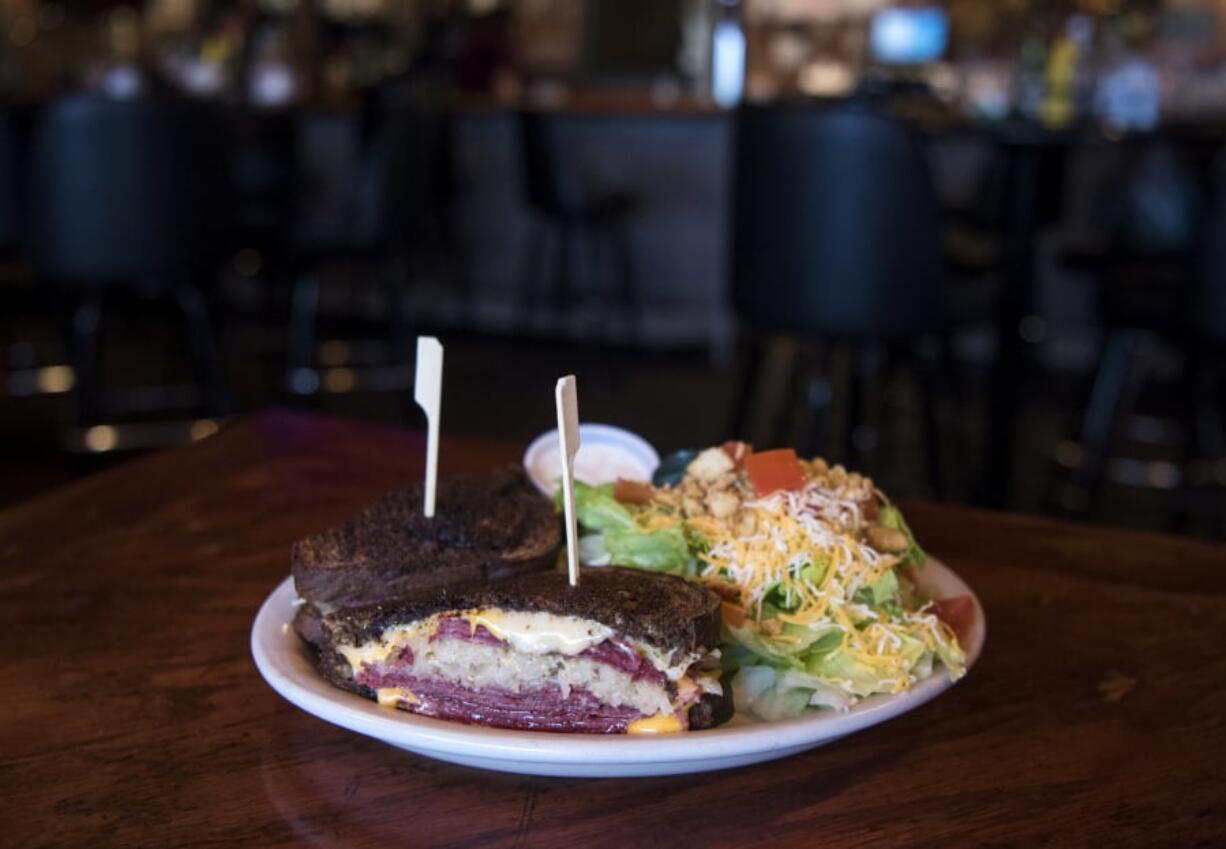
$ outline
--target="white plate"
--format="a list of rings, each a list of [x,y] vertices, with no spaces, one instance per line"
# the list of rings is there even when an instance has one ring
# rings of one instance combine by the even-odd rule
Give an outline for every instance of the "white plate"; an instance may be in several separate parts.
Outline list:
[[[816,712],[800,718],[767,723],[738,713],[729,724],[710,730],[651,737],[640,736],[573,734],[503,730],[434,719],[384,707],[326,683],[312,668],[308,651],[291,628],[296,593],[289,577],[268,596],[254,622],[251,634],[252,655],[264,679],[292,704],[328,722],[425,756],[479,768],[525,774],[596,777],[665,775],[722,769],[775,759],[820,746],[919,707],[952,686],[942,668],[903,695],[869,697],[846,713]],[[932,559],[920,572],[923,588],[934,597],[948,597],[971,592],[964,582],[944,565]],[[983,610],[975,597],[975,616],[965,648],[968,667],[978,659],[986,633]]]
[[[575,475],[577,480],[593,485],[609,483],[622,479],[649,482],[660,461],[658,454],[648,442],[636,434],[621,428],[605,424],[581,423],[580,428],[580,448],[575,459]],[[529,476],[540,491],[550,497],[554,494],[561,471],[557,429],[539,435],[525,450],[523,464]]]

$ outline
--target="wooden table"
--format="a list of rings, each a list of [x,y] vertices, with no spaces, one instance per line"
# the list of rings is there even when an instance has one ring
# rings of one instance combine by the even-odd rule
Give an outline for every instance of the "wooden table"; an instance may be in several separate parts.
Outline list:
[[[420,436],[276,412],[238,424],[190,448],[148,457],[0,514],[0,621],[5,644],[0,690],[0,846],[546,846],[941,846],[1226,846],[1226,550],[1209,544],[946,507],[913,505],[907,513],[925,544],[977,588],[988,613],[988,641],[983,659],[962,684],[916,712],[810,753],[766,765],[676,779],[559,780],[490,773],[428,761],[323,723],[292,707],[263,684],[248,654],[248,629],[261,600],[287,573],[290,540],[338,521],[396,482],[418,473]],[[444,445],[444,472],[516,458],[518,446],[453,441]]]

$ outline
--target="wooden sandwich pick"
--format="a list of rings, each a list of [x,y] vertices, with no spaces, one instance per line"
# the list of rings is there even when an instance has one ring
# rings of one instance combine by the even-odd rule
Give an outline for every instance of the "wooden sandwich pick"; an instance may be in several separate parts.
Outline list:
[[[443,356],[443,348],[437,338],[418,336],[417,340],[416,371],[414,389],[414,400],[425,413],[427,421],[427,446],[423,506],[423,513],[428,518],[434,517],[436,496]]]
[[[562,479],[563,500],[566,528],[567,556],[569,582],[571,586],[578,586],[579,579],[578,539],[574,489],[573,466],[575,457],[580,445],[579,422],[578,418],[576,380],[572,374],[558,379],[555,390]]]

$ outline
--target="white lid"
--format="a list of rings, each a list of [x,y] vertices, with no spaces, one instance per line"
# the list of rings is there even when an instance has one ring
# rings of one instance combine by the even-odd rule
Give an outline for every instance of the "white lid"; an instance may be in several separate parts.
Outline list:
[[[575,460],[575,479],[588,484],[598,485],[622,479],[649,482],[660,461],[656,450],[641,437],[624,429],[604,424],[580,423],[580,448]],[[561,467],[558,432],[554,429],[539,436],[531,443],[524,454],[523,463],[530,478],[544,494],[552,496],[556,489]]]

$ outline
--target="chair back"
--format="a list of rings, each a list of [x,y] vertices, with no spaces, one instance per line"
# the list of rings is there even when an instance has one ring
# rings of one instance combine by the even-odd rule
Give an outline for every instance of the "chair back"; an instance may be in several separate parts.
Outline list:
[[[561,216],[582,209],[584,194],[577,174],[566,158],[560,155],[557,142],[557,128],[551,115],[538,111],[521,111],[518,116],[521,172],[525,197],[529,205],[539,212],[549,216]]]
[[[19,135],[12,116],[0,108],[0,256],[16,251],[21,241],[21,213],[23,193],[19,176],[21,172]]]
[[[910,336],[931,329],[937,319],[936,300],[940,264],[935,203],[927,165],[919,138],[902,124],[857,103],[828,107],[800,104],[741,107],[736,117],[732,280],[733,303],[739,318],[758,329],[800,332],[863,340]]]
[[[208,106],[187,101],[147,99],[121,101],[93,95],[68,96],[49,105],[37,121],[32,141],[30,177],[32,263],[38,274],[64,282],[92,285],[135,280],[146,286],[161,286],[187,275],[198,275],[219,258],[226,247],[232,203],[224,126]]]
[[[371,149],[361,175],[358,190],[359,221],[355,222],[356,238],[391,253],[399,253],[407,248],[420,246],[432,226],[449,179],[450,128],[441,110],[420,104],[402,104],[383,118],[374,133]]]
[[[1190,312],[1194,330],[1199,337],[1216,347],[1226,347],[1226,167],[1218,166],[1213,169],[1199,241],[1196,272],[1193,280]]]

